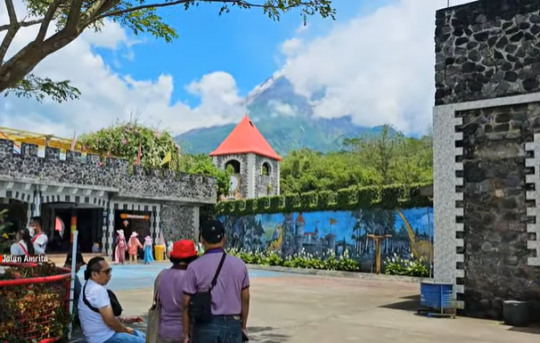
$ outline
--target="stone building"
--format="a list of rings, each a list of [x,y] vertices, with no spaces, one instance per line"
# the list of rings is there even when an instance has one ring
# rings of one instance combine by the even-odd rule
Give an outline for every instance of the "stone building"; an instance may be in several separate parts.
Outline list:
[[[134,223],[141,222],[137,229],[140,236],[151,235],[155,240],[162,232],[166,239],[176,239],[180,237],[196,237],[199,223],[199,207],[204,204],[215,204],[216,198],[215,179],[207,177],[178,173],[168,170],[155,169],[146,171],[141,166],[129,166],[126,160],[109,158],[101,163],[100,156],[71,151],[61,154],[58,148],[45,147],[45,157],[38,157],[38,145],[22,144],[20,153],[14,152],[14,141],[0,139],[0,198],[6,198],[26,204],[28,209],[27,217],[40,216],[44,217],[44,229],[53,243],[57,232],[56,220],[64,214],[68,218],[63,220],[69,243],[70,225],[75,225],[80,234],[79,244],[84,253],[94,242],[98,242],[109,257],[112,253],[114,232],[123,227],[123,222],[127,219],[131,224],[127,225],[126,236],[135,230]]]
[[[436,15],[435,49],[436,55],[435,76],[434,141],[435,281],[454,283],[459,304],[467,315],[488,318],[501,318],[503,300],[527,300],[533,303],[537,314],[540,291],[540,105],[540,0],[481,0],[475,2],[439,10]]]
[[[282,159],[274,150],[258,130],[251,120],[246,115],[238,125],[234,128],[226,139],[209,155],[213,157],[214,165],[221,169],[232,168],[234,172],[231,176],[230,198],[255,198],[265,196],[280,195],[279,181],[280,175],[280,162]]]

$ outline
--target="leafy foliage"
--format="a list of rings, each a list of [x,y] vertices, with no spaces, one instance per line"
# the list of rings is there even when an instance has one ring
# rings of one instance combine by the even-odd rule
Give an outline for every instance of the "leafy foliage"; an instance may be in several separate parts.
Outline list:
[[[353,187],[342,189],[336,192],[329,191],[311,192],[250,199],[221,202],[216,205],[216,214],[240,216],[265,213],[280,213],[322,211],[348,210],[378,208],[386,209],[426,207],[431,205],[431,200],[420,194],[420,189],[430,184],[415,184],[406,186],[400,185],[357,187]]]
[[[141,153],[140,164],[145,167],[152,168],[157,168],[161,167],[162,162],[167,153],[171,153],[171,161],[162,167],[174,170],[180,170],[180,149],[172,137],[168,132],[160,132],[155,129],[141,125],[135,121],[121,122],[95,132],[82,135],[78,138],[78,142],[83,146],[83,150],[88,149],[95,151],[101,152],[103,156],[114,156],[126,159],[133,165],[136,161],[140,147]]]
[[[430,277],[429,263],[422,257],[418,258],[404,259],[394,253],[394,257],[387,257],[384,263],[385,274],[390,275],[395,275],[417,277]]]
[[[12,233],[10,229],[13,227],[12,223],[6,221],[8,210],[9,209],[5,209],[0,212],[0,254],[9,254],[11,245],[14,241],[15,233]]]
[[[141,125],[135,121],[121,122],[93,133],[82,135],[77,139],[83,148],[99,152],[104,156],[114,156],[125,159],[132,164],[136,163],[140,147],[140,165],[147,168],[167,168],[175,171],[214,177],[217,183],[218,195],[227,194],[229,186],[229,174],[215,167],[210,157],[205,155],[182,155],[180,148],[175,142],[173,137],[167,132],[161,132],[155,129]],[[163,160],[171,152],[171,161],[163,164]]]
[[[342,151],[325,154],[308,149],[303,149],[291,152],[287,155],[281,165],[280,172],[282,194],[295,194],[316,191],[335,191],[352,186],[377,186],[397,184],[406,185],[432,182],[432,159],[432,140],[430,135],[418,139],[405,137],[403,134],[387,125],[384,125],[380,134],[376,135],[372,133],[356,138],[344,140],[344,147]]]
[[[78,96],[79,92],[66,81],[56,83],[48,79],[39,79],[31,75],[32,70],[45,58],[68,45],[82,34],[88,28],[98,31],[103,27],[106,19],[116,22],[136,35],[149,34],[156,38],[171,42],[178,37],[177,31],[158,14],[159,9],[164,7],[181,6],[186,10],[201,4],[220,4],[219,14],[228,13],[232,8],[245,9],[260,8],[264,15],[273,20],[279,20],[282,14],[298,8],[305,22],[308,16],[317,14],[324,18],[334,18],[335,12],[330,0],[263,0],[253,3],[243,0],[163,0],[154,2],[146,0],[135,1],[121,0],[116,1],[100,0],[93,1],[73,0],[62,1],[58,0],[29,0],[25,2],[30,18],[18,18],[12,0],[6,0],[9,23],[0,25],[0,32],[6,31],[0,45],[0,92],[9,91],[18,96],[29,96],[33,95],[40,100],[46,95],[52,96],[55,101],[64,101]],[[5,61],[5,56],[21,27],[40,26],[36,37]],[[47,36],[48,28],[53,25],[57,26],[55,34]]]
[[[225,171],[218,168],[214,165],[211,157],[205,154],[193,155],[186,154],[182,156],[180,166],[182,172],[193,174],[215,177],[218,191],[218,196],[225,195],[229,192],[229,183],[230,171]]]
[[[333,251],[325,256],[317,256],[303,252],[283,259],[277,252],[270,251],[264,252],[258,252],[230,249],[228,253],[241,259],[247,264],[251,264],[269,266],[281,266],[291,268],[299,268],[325,270],[354,271],[359,271],[360,267],[358,262],[350,258],[347,251],[343,256],[336,256]]]
[[[2,301],[2,320],[0,324],[0,340],[4,342],[17,343],[36,342],[50,338],[61,338],[66,336],[70,319],[66,300],[68,291],[68,278],[58,281],[45,283],[42,278],[62,274],[54,264],[45,263],[35,266],[25,265],[6,267],[4,273],[0,275],[0,297]],[[34,279],[35,281],[29,284],[19,285],[6,285],[2,284],[4,280],[12,281],[22,279]]]
[[[54,82],[49,78],[41,78],[29,73],[24,79],[20,81],[12,88],[7,90],[3,96],[7,96],[13,93],[16,97],[33,98],[40,102],[47,97],[53,98],[52,100],[60,103],[65,101],[79,98],[80,92],[78,89],[70,85],[69,81]]]

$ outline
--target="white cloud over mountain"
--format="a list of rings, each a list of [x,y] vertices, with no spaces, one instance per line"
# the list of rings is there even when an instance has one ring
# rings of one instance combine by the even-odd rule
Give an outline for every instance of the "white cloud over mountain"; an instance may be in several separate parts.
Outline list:
[[[433,81],[434,49],[433,45],[434,23],[434,10],[446,6],[446,0],[398,0],[394,5],[381,8],[368,16],[360,16],[347,22],[336,23],[326,36],[307,41],[302,38],[307,28],[297,30],[292,38],[283,43],[283,52],[286,61],[280,71],[293,83],[298,93],[308,96],[322,88],[326,88],[326,96],[314,103],[316,116],[329,118],[351,113],[357,124],[369,126],[390,123],[408,132],[427,127],[431,119],[434,89]],[[118,120],[125,120],[136,114],[139,120],[179,133],[198,127],[235,122],[244,115],[245,109],[233,76],[221,70],[202,76],[200,80],[185,86],[186,91],[201,98],[200,106],[192,107],[172,99],[174,84],[172,75],[157,75],[151,80],[136,80],[127,75],[119,75],[94,51],[96,47],[109,49],[126,58],[131,55],[130,47],[138,42],[130,40],[123,29],[116,24],[110,22],[101,33],[86,32],[70,45],[44,60],[35,70],[36,74],[50,77],[55,80],[68,79],[83,92],[79,100],[58,104],[46,99],[42,104],[30,99],[0,98],[0,125],[69,137],[75,128],[78,132],[98,129]],[[20,31],[10,51],[14,53],[35,36],[37,28],[27,28]],[[7,23],[5,4],[0,2],[0,23]],[[24,13],[23,1],[16,0],[18,13]],[[453,0],[452,5],[471,1]]]

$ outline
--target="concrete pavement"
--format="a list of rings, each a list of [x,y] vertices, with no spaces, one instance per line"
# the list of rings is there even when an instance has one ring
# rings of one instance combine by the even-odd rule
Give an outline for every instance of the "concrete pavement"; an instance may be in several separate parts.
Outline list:
[[[255,343],[306,343],[319,342],[323,343],[376,341],[380,343],[392,342],[409,343],[454,343],[458,341],[462,343],[505,343],[511,341],[526,343],[538,342],[540,331],[507,327],[496,322],[464,318],[450,319],[428,318],[414,314],[418,301],[419,286],[415,284],[396,282],[362,280],[275,273],[277,275],[267,274],[263,277],[253,277],[251,289],[252,301],[249,328],[251,341]],[[117,293],[127,315],[144,315],[151,304],[151,288],[118,291]],[[80,338],[73,341],[80,343]]]

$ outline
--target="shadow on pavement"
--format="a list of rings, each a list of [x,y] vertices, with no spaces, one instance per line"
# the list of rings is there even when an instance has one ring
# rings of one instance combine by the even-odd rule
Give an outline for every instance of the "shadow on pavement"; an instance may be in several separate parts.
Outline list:
[[[284,343],[288,341],[290,337],[287,335],[280,334],[276,332],[276,328],[270,327],[249,327],[248,330],[250,341],[260,343]],[[70,343],[85,343],[81,328],[76,328],[73,333]],[[146,332],[147,324],[147,315],[143,315],[144,322],[140,323],[136,323],[128,326],[140,331]]]
[[[420,295],[410,295],[412,296],[403,297],[401,301],[396,302],[380,306],[378,307],[383,308],[397,310],[401,310],[415,312],[419,309],[420,303]]]
[[[286,335],[275,332],[276,328],[270,327],[248,327],[248,333],[250,341],[260,343],[283,343],[288,341],[290,337]]]
[[[509,331],[518,332],[522,333],[535,334],[540,335],[540,325],[536,324],[536,325],[528,327],[512,327],[507,330]]]

